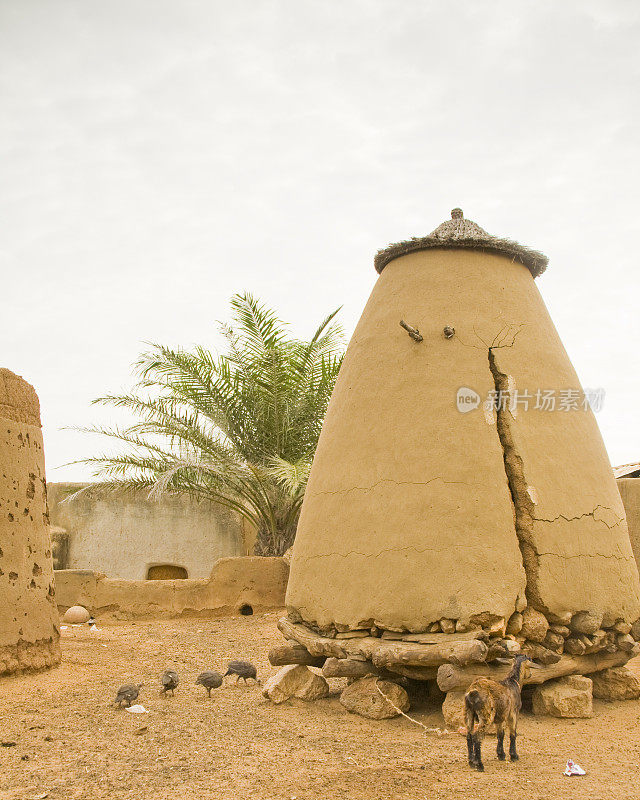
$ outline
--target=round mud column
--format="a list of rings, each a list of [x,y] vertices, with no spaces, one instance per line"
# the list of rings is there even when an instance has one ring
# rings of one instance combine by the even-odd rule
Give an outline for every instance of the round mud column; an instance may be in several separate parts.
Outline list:
[[[58,616],[54,595],[53,571],[47,512],[44,458],[38,398],[32,386],[8,370],[0,368],[0,674],[45,668],[58,664],[60,659]]]

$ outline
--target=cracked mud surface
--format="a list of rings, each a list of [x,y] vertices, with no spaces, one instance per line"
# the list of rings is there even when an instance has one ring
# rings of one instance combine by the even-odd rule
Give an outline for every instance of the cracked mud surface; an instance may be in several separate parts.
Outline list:
[[[457,734],[424,736],[421,729],[404,719],[370,721],[346,713],[335,696],[309,705],[297,700],[273,707],[262,698],[259,687],[230,686],[214,693],[210,702],[193,682],[201,669],[223,667],[229,657],[246,657],[254,660],[262,677],[276,671],[266,662],[269,648],[283,641],[275,626],[281,610],[264,616],[118,623],[98,620],[102,630],[97,638],[82,627],[62,637],[63,661],[60,668],[34,675],[0,679],[1,741],[16,741],[15,747],[0,747],[0,800],[35,797],[46,792],[50,800],[120,798],[256,800],[408,800],[491,797],[495,800],[592,797],[602,800],[637,800],[640,753],[640,701],[609,703],[594,701],[595,717],[587,720],[561,720],[523,715],[520,726],[520,761],[516,764],[498,762],[493,756],[495,737],[486,739],[485,774],[471,772],[465,762],[465,740]],[[151,713],[137,716],[108,705],[117,686],[134,679],[146,681],[139,699]],[[176,665],[182,679],[174,698],[159,698],[157,676],[169,665]],[[436,706],[417,702],[410,713],[429,727],[444,726]],[[589,772],[584,778],[567,779],[561,774],[567,759],[572,757]],[[342,681],[331,681],[332,689],[342,687]],[[630,664],[640,673],[639,659]]]

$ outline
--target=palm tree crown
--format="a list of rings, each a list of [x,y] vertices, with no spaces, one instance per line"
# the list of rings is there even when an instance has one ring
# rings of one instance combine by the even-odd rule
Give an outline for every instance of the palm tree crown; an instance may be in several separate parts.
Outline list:
[[[139,420],[129,427],[84,429],[114,438],[126,446],[117,454],[102,454],[84,461],[93,464],[102,488],[147,490],[152,497],[172,492],[219,503],[238,512],[257,528],[256,553],[266,555],[280,555],[292,544],[309,470],[328,403],[342,359],[342,330],[335,322],[336,310],[322,322],[310,341],[290,338],[286,324],[247,292],[231,298],[232,323],[220,326],[228,351],[219,357],[200,346],[191,351],[152,344],[134,365],[138,381],[130,394],[101,396],[95,402],[128,409]]]

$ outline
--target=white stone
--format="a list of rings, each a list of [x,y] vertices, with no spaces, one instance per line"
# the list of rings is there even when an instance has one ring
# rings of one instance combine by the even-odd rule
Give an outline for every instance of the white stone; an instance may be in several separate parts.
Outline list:
[[[69,608],[65,613],[63,617],[63,621],[69,624],[82,624],[88,622],[91,616],[88,610],[82,606],[77,605]]]

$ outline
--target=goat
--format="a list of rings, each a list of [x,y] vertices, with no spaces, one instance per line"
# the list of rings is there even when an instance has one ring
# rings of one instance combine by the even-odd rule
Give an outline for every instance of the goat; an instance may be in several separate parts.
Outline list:
[[[468,764],[479,771],[484,771],[481,755],[482,740],[488,727],[495,721],[497,732],[497,756],[499,760],[505,760],[504,741],[505,727],[509,730],[510,742],[509,754],[511,762],[517,760],[516,740],[518,716],[521,706],[521,690],[523,682],[527,679],[529,668],[541,668],[527,656],[520,654],[515,657],[510,674],[501,682],[482,677],[473,681],[464,697],[464,712],[467,731]],[[504,663],[511,663],[504,659],[497,659]]]

